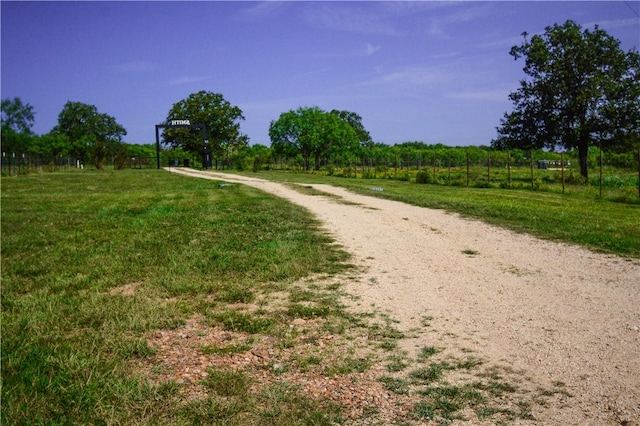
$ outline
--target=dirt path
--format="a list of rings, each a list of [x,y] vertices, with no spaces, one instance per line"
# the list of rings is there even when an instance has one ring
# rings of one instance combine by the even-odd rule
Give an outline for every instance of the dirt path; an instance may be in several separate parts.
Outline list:
[[[364,267],[361,277],[348,285],[347,291],[360,297],[362,306],[374,305],[398,321],[398,328],[407,331],[424,328],[425,317],[430,321],[429,331],[404,340],[404,349],[413,352],[429,343],[469,351],[484,359],[520,370],[544,387],[561,381],[572,396],[562,404],[542,408],[535,415],[540,425],[640,425],[640,262],[609,255],[597,254],[578,247],[550,242],[511,232],[441,211],[410,206],[402,203],[354,194],[343,189],[324,185],[307,185],[357,204],[340,203],[335,198],[304,195],[283,185],[249,177],[172,168],[181,174],[247,184],[308,208],[321,220],[328,232],[354,256],[354,262]]]

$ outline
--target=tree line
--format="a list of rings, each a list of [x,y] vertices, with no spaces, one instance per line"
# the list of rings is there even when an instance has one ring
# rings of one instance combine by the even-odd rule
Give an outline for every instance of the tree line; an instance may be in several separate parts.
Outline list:
[[[640,149],[640,56],[635,49],[625,52],[620,47],[620,42],[596,26],[594,30],[583,29],[573,21],[546,27],[544,34],[529,37],[523,32],[524,42],[509,51],[514,60],[524,59],[524,77],[520,82],[520,87],[509,95],[514,110],[503,115],[490,149],[523,152],[536,150],[576,152],[581,176],[587,181],[590,149],[594,147],[613,153],[628,152]],[[168,112],[166,121],[185,120],[206,126],[207,139],[204,145],[199,133],[186,128],[165,128],[162,134],[162,144],[180,154],[197,155],[207,151],[224,164],[245,167],[248,156],[253,158],[254,168],[263,163],[299,158],[304,169],[319,168],[324,164],[353,162],[375,157],[397,158],[411,146],[412,142],[393,147],[374,142],[362,123],[362,117],[351,111],[338,110],[324,111],[317,106],[297,108],[283,113],[269,125],[270,147],[250,146],[248,137],[240,132],[240,124],[245,118],[241,109],[231,104],[219,93],[199,91],[174,104]],[[46,156],[70,155],[90,159],[98,168],[102,168],[106,159],[131,155],[132,146],[121,142],[126,130],[110,115],[98,112],[96,106],[68,101],[60,112],[57,125],[47,134],[38,136],[31,132],[35,114],[32,106],[15,98],[2,100],[2,135],[3,151],[28,152]]]

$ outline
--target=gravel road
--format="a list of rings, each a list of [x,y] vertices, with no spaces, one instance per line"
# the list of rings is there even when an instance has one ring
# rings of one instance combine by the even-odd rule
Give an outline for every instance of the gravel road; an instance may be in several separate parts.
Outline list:
[[[437,345],[473,353],[490,363],[511,366],[542,387],[561,383],[572,396],[563,403],[539,408],[535,415],[538,425],[640,425],[640,261],[592,252],[576,246],[546,241],[509,231],[443,211],[416,207],[397,202],[352,193],[340,188],[320,184],[306,185],[335,196],[327,197],[306,195],[285,185],[237,175],[181,169],[170,169],[176,173],[250,185],[305,207],[321,220],[325,228],[353,257],[354,263],[362,267],[360,276],[348,283],[346,291],[359,297],[362,306],[374,306],[397,321],[399,330],[408,331],[424,328],[426,317],[429,321],[429,331],[403,340],[404,349],[411,352],[435,341]]]

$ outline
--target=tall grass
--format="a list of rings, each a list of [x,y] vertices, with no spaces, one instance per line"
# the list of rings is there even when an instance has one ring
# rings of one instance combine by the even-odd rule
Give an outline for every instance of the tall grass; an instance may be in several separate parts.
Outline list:
[[[202,408],[179,403],[175,383],[151,384],[137,374],[131,362],[153,355],[154,351],[142,336],[151,329],[175,328],[200,309],[201,301],[210,296],[222,300],[252,300],[252,293],[271,289],[314,272],[330,273],[343,269],[347,255],[318,229],[318,223],[307,212],[254,189],[240,185],[221,187],[210,181],[182,177],[155,170],[39,174],[2,179],[2,287],[1,298],[2,424],[149,424],[190,422]],[[136,289],[132,295],[124,296],[120,288]]]

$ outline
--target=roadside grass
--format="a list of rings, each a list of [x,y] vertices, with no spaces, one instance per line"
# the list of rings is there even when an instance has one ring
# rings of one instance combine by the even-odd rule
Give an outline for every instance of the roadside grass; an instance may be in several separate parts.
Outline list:
[[[632,258],[640,258],[640,228],[637,221],[640,216],[640,204],[624,204],[598,198],[592,191],[575,191],[565,194],[530,190],[525,187],[517,189],[493,188],[469,188],[461,186],[426,185],[413,182],[385,179],[357,179],[273,170],[254,173],[242,172],[246,175],[275,181],[308,185],[320,183],[343,187],[357,193],[399,201],[418,206],[446,210],[522,233],[528,233],[541,238],[584,246],[594,251],[610,253]]]
[[[328,310],[328,298],[315,308],[286,302],[284,307],[248,313],[233,308],[235,304],[249,304],[280,291],[288,291],[292,282],[313,274],[335,275],[348,269],[348,255],[318,228],[318,222],[302,209],[243,185],[220,187],[208,181],[177,176],[161,171],[84,172],[38,174],[2,179],[2,424],[152,424],[181,423],[221,416],[240,424],[255,418],[288,419],[301,412],[308,413],[300,418],[335,419],[336,408],[307,410],[311,402],[284,388],[253,396],[251,409],[242,401],[222,401],[217,395],[203,402],[186,402],[178,396],[182,385],[173,381],[150,383],[135,367],[135,363],[155,357],[156,351],[145,338],[152,330],[173,330],[183,326],[187,319],[199,313],[219,327],[249,333],[277,334],[293,316],[320,316],[341,311],[336,303]],[[210,375],[206,384],[218,394],[239,376]],[[248,349],[241,345],[203,346],[202,352],[232,354]],[[275,400],[286,402],[282,407],[275,407]]]
[[[455,420],[470,421],[483,421],[489,419],[496,424],[505,424],[519,420],[535,420],[532,411],[533,404],[545,405],[546,401],[541,399],[542,396],[554,397],[558,394],[569,397],[563,390],[545,390],[538,388],[537,395],[532,396],[530,388],[518,386],[523,382],[522,373],[509,368],[495,365],[485,367],[481,359],[471,355],[461,358],[445,355],[443,350],[426,345],[419,352],[417,357],[418,367],[409,372],[409,380],[384,378],[404,393],[413,393],[423,397],[414,406],[410,414],[416,419],[432,421],[439,425],[446,425]],[[392,387],[387,389],[397,392]]]

